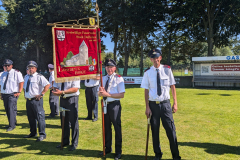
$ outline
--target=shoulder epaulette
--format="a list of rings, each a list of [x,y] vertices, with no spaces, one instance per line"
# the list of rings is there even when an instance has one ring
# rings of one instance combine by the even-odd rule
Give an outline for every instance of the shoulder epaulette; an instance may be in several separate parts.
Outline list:
[[[151,67],[147,68],[144,72],[148,71],[150,68]]]
[[[170,66],[166,65],[162,66],[165,68],[172,68]]]
[[[120,77],[122,77],[118,74],[117,74],[114,76]]]
[[[19,72],[19,70],[15,69],[15,71]]]

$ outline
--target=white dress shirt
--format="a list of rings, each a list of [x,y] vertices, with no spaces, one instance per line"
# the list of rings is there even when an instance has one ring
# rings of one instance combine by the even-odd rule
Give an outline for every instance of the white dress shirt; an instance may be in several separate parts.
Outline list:
[[[64,82],[64,88],[63,92],[64,91],[71,88],[76,88],[80,89],[80,80],[76,81],[74,81]],[[78,96],[80,93],[78,89],[77,92],[69,94],[64,94],[63,98],[64,97]],[[58,88],[60,90],[62,90],[61,85],[62,87],[62,83],[58,83],[54,82],[53,87]]]
[[[93,87],[99,85],[99,81],[101,80],[89,79],[89,81],[88,83],[86,79],[85,82],[85,86],[88,87]]]
[[[24,82],[24,80],[21,72],[14,69],[11,69],[8,73],[7,71],[2,73],[0,80],[1,89],[1,93],[6,94],[11,94],[15,92],[19,92],[19,83]],[[6,84],[6,88],[5,90],[3,89],[5,81],[7,77],[8,76],[8,79]],[[7,75],[9,74],[9,76]]]
[[[23,86],[25,93],[25,97],[28,98],[33,98],[38,95],[42,95],[41,94],[45,86],[49,84],[48,80],[42,75],[36,72],[32,75],[26,75],[24,81],[24,86]],[[28,79],[31,77],[30,81],[29,90],[27,93],[26,90]]]
[[[53,81],[55,81],[54,75],[54,71],[52,71],[51,70],[49,79],[50,87],[49,88],[53,87],[52,84]]]
[[[122,77],[115,73],[114,72],[111,76],[107,75],[103,77],[103,87],[105,88],[106,83],[108,79],[108,77],[110,77],[109,80],[109,84],[107,92],[110,94],[123,93],[125,93],[125,89],[124,80]],[[116,98],[107,97],[107,102],[111,102],[116,100],[120,100],[120,98],[116,99]]]
[[[161,90],[161,94],[159,97],[157,94],[157,71],[155,67],[153,66],[148,70],[145,72],[142,80],[141,87],[149,90],[149,101],[163,101],[171,98],[169,93],[171,84],[172,85],[175,85],[176,83],[170,67],[164,66],[165,65],[160,65],[159,69],[160,75]]]

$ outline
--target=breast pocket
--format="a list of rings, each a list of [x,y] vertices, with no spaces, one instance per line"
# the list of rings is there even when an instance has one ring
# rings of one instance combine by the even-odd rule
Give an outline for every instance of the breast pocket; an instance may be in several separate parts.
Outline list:
[[[165,76],[163,76],[161,77],[162,85],[167,86],[169,86],[170,82],[169,77]]]
[[[38,91],[39,86],[37,82],[37,80],[33,79],[35,80],[31,80],[31,86],[33,89],[37,89]]]

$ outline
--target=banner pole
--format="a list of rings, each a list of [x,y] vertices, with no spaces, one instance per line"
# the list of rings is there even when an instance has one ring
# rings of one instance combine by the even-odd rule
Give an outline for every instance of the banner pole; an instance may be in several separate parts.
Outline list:
[[[101,87],[103,87],[102,74],[102,63],[101,48],[100,30],[99,21],[99,10],[98,5],[96,0],[96,6],[97,18],[97,22],[98,30],[97,28],[98,36],[98,51],[99,55],[100,69],[100,79]],[[103,97],[101,97],[101,101],[102,117],[102,130],[103,146],[103,156],[105,156],[105,132],[104,117],[104,112]]]

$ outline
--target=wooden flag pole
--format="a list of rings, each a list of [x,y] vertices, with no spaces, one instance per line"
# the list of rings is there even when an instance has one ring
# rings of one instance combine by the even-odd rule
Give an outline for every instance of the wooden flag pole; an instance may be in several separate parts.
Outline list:
[[[97,22],[98,30],[97,28],[98,36],[98,48],[100,69],[100,79],[101,87],[103,87],[102,74],[102,64],[101,49],[101,44],[100,33],[99,18],[99,10],[98,5],[96,0],[96,6],[97,18]],[[104,117],[104,112],[103,97],[101,97],[101,101],[102,115],[102,130],[103,146],[103,156],[105,156],[105,132]]]

